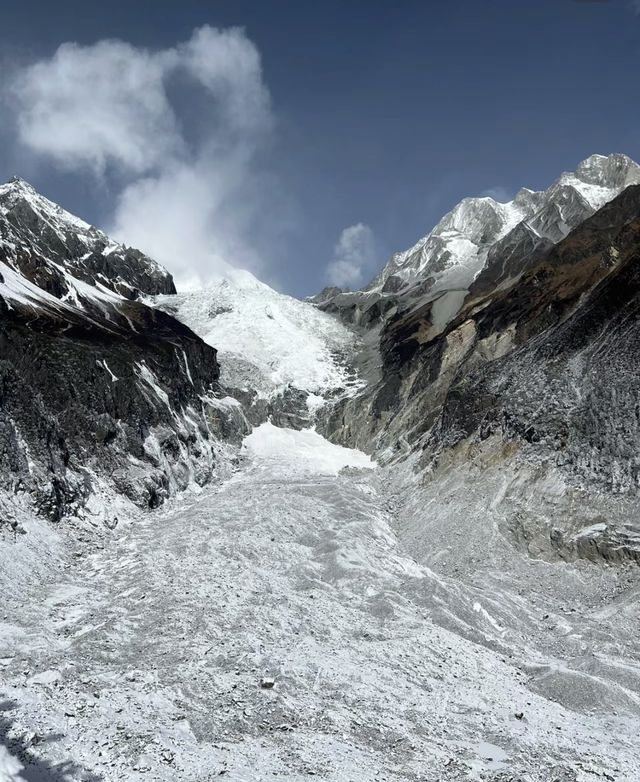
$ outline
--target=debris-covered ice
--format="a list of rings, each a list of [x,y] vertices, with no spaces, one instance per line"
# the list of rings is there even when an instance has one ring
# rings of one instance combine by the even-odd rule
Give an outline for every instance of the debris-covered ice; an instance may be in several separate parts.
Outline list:
[[[220,776],[238,782],[324,780],[334,782],[470,780],[638,780],[640,771],[635,730],[639,708],[621,698],[615,711],[572,704],[557,690],[540,686],[541,666],[560,676],[563,635],[589,631],[580,616],[570,616],[570,630],[536,622],[547,641],[536,652],[527,634],[508,620],[516,595],[502,590],[496,573],[491,592],[483,592],[476,575],[443,576],[420,563],[421,551],[399,523],[389,495],[390,476],[361,453],[333,446],[314,432],[291,432],[263,424],[246,440],[244,462],[224,484],[173,501],[163,509],[114,528],[28,526],[28,534],[3,545],[23,578],[21,588],[4,589],[0,647],[2,666],[2,729],[7,750],[0,756],[0,779],[17,781],[23,764],[29,779],[83,780],[206,780]],[[51,556],[38,573],[19,568],[20,561],[50,548]],[[585,656],[584,677],[599,677]],[[556,617],[565,594],[546,609]],[[630,697],[630,680],[617,686]]]

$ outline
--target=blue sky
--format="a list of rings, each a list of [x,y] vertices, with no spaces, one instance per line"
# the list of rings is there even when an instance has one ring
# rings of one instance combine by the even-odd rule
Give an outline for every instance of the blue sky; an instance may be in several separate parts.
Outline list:
[[[87,3],[61,0],[57,3],[4,0],[0,45],[6,106],[0,115],[0,179],[19,173],[51,198],[95,224],[144,243],[155,225],[166,230],[156,245],[173,272],[203,280],[225,260],[248,266],[282,290],[304,296],[328,284],[332,262],[352,254],[365,282],[393,251],[410,246],[462,197],[492,191],[509,197],[522,185],[540,189],[591,153],[623,152],[640,159],[640,132],[635,84],[640,64],[640,3],[561,0],[391,2],[355,0],[232,0]],[[162,74],[149,76],[170,111],[171,133],[166,131],[166,149],[152,151],[165,130],[154,127],[167,119],[155,104],[147,107],[139,129],[149,140],[126,150],[102,138],[104,156],[73,154],[71,147],[100,130],[93,121],[83,137],[86,116],[94,110],[93,87],[100,79],[90,68],[113,67],[113,51],[94,47],[106,38],[127,42],[126,63],[138,63],[140,51],[163,52]],[[67,73],[55,50],[66,41],[78,44],[67,56],[79,91],[78,104],[57,112],[50,105]],[[238,62],[213,73],[208,64],[193,65],[196,50],[216,62],[230,51],[227,37],[192,35],[206,26],[220,30],[239,25],[245,34],[232,42]],[[95,98],[101,103],[100,128],[117,134],[130,125],[128,116],[104,110],[119,84]],[[242,105],[252,104],[241,120],[230,118],[230,91],[242,90]],[[185,208],[162,213],[162,198],[179,188]],[[130,95],[121,111],[132,111]],[[147,94],[143,78],[138,95]],[[49,112],[41,122],[43,101]]]

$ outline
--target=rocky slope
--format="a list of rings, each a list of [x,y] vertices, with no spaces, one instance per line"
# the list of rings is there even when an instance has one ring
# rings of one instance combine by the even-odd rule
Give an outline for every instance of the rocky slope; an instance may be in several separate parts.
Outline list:
[[[141,296],[175,291],[171,275],[143,254],[114,242],[42,197],[20,179],[0,187],[0,475],[5,519],[13,514],[8,505],[25,501],[53,520],[75,513],[93,498],[115,489],[139,505],[153,507],[175,490],[206,482],[214,466],[214,441],[209,423],[216,426],[224,412],[215,398],[219,371],[215,351],[176,319],[137,300]]]
[[[380,379],[356,398],[339,402],[327,418],[325,429],[334,439],[378,452],[388,461],[413,453],[417,469],[435,486],[449,470],[484,463],[486,472],[469,470],[458,491],[473,494],[473,481],[488,481],[492,468],[511,475],[511,485],[500,490],[512,504],[502,520],[516,543],[528,546],[533,553],[566,558],[584,556],[602,560],[640,560],[640,530],[629,515],[638,492],[639,472],[636,455],[640,441],[637,406],[640,387],[636,371],[640,297],[640,187],[633,184],[558,242],[531,254],[525,242],[516,253],[513,244],[494,244],[483,270],[463,288],[414,297],[410,289],[396,298],[379,331]],[[547,497],[551,491],[559,497],[555,507],[543,512],[533,496]],[[611,158],[596,160],[607,177]]]

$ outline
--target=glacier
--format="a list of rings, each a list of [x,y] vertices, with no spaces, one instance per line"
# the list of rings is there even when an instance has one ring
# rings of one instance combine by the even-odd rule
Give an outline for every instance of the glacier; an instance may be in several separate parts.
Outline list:
[[[171,276],[144,255],[118,244],[42,197],[20,179],[0,189],[0,303],[8,340],[18,315],[36,327],[47,314],[62,326],[54,344],[84,344],[92,359],[59,376],[66,388],[117,403],[93,431],[91,417],[77,440],[69,437],[69,464],[93,476],[93,490],[53,521],[45,521],[25,489],[0,491],[0,781],[161,780],[388,782],[637,782],[640,776],[637,727],[640,710],[640,582],[635,469],[635,263],[640,237],[640,168],[624,155],[594,155],[540,193],[523,189],[506,205],[487,198],[466,199],[410,250],[395,256],[368,289],[303,302],[277,292],[247,272],[231,271],[199,291],[174,293]],[[11,412],[21,436],[10,440],[19,475],[47,475],[19,405]],[[139,332],[142,325],[168,344],[166,365]],[[136,504],[152,474],[162,490]],[[109,338],[86,332],[107,320]],[[112,475],[136,476],[125,492]],[[48,406],[44,421],[58,421],[59,411]],[[34,387],[33,395],[47,402],[46,388]]]

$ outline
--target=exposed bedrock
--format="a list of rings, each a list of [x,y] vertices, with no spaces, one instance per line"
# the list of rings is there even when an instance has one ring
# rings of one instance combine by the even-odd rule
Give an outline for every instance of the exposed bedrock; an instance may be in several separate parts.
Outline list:
[[[217,404],[219,369],[215,351],[175,318],[135,300],[139,295],[175,291],[170,274],[140,252],[118,245],[40,196],[20,179],[0,188],[0,481],[5,497],[32,501],[36,511],[54,520],[77,511],[97,493],[121,492],[141,507],[155,507],[172,493],[193,484],[205,484],[215,469],[217,442],[208,423]],[[226,428],[234,429],[233,416]]]
[[[481,273],[465,292],[447,291],[424,302],[406,301],[385,321],[380,334],[381,380],[355,398],[339,400],[325,415],[322,428],[334,439],[377,453],[387,462],[413,452],[419,454],[419,469],[433,472],[452,449],[462,445],[482,450],[487,439],[498,436],[505,446],[513,445],[504,460],[540,465],[557,472],[572,489],[617,496],[637,496],[640,477],[640,376],[636,370],[640,332],[640,186],[631,186],[523,271],[505,262],[498,280]],[[633,559],[637,556],[635,527],[623,529],[619,520],[605,532],[594,524],[593,534],[570,542],[558,536],[549,543],[560,555]]]
[[[14,310],[0,315],[0,473],[5,490],[32,492],[38,510],[55,520],[78,509],[90,495],[97,480],[108,481],[139,505],[154,507],[176,489],[185,488],[191,482],[206,483],[214,463],[213,445],[203,414],[207,395],[214,394],[218,368],[214,351],[166,315],[138,306],[137,333],[122,334],[99,330],[94,324],[83,332],[80,326],[67,324],[68,330],[39,316],[35,320]],[[171,341],[162,338],[170,331]]]

